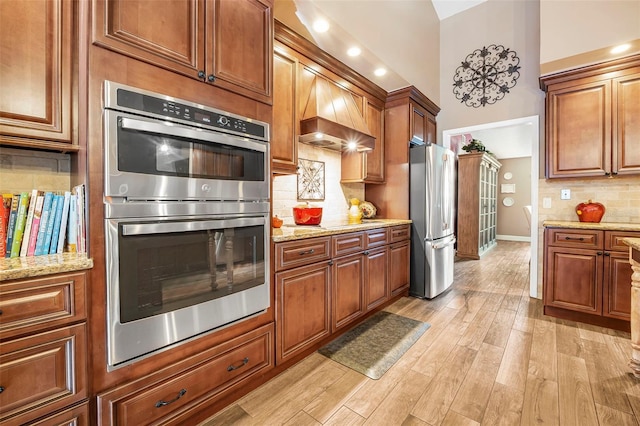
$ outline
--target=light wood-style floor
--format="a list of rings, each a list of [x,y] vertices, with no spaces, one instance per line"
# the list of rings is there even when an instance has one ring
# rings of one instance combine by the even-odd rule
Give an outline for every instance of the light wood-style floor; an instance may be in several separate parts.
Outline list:
[[[640,381],[633,378],[627,365],[630,355],[629,334],[543,316],[541,301],[528,296],[529,243],[502,241],[480,261],[456,261],[455,284],[450,291],[431,301],[404,297],[386,309],[392,312],[431,323],[431,327],[380,380],[373,380],[315,353],[241,399],[203,424],[207,426],[220,425],[463,425],[630,425],[640,425]]]

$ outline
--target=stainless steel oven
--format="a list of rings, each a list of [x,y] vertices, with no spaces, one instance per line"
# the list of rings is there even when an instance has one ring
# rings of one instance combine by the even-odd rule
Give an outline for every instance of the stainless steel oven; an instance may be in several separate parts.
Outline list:
[[[108,366],[111,370],[189,340],[197,336],[261,313],[269,307],[269,212],[268,125],[182,100],[105,81],[104,133],[105,137],[105,234],[107,293],[107,324]]]

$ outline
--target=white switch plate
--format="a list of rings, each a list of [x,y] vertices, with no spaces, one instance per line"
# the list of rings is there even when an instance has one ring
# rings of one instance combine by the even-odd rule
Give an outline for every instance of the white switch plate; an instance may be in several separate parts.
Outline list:
[[[549,197],[544,197],[543,200],[543,208],[547,209],[551,208],[551,198]]]
[[[571,198],[571,193],[570,189],[562,189],[561,192],[561,199],[564,200],[570,200]]]

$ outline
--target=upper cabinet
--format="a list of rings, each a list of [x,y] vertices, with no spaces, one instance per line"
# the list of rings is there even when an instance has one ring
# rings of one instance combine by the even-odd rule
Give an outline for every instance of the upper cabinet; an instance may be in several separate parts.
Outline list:
[[[78,150],[73,140],[74,103],[73,98],[73,74],[74,51],[73,31],[76,26],[74,15],[75,2],[63,0],[39,0],[20,2],[0,0],[0,55],[3,59],[0,69],[0,79],[2,86],[0,93],[0,144],[66,151]]]
[[[626,174],[640,174],[640,123],[637,119],[640,115],[640,54],[632,57],[592,66],[575,71],[564,72],[541,78],[541,87],[547,91],[546,106],[546,157],[547,178],[612,176]]]
[[[160,7],[155,1],[93,0],[93,43],[129,56],[256,100],[271,105],[273,36],[272,0],[171,0],[162,2]]]
[[[273,59],[274,77],[273,114],[271,148],[273,173],[297,174],[297,145],[302,134],[303,139],[311,134],[308,129],[318,123],[333,131],[338,127],[348,128],[369,135],[367,139],[376,142],[366,146],[373,149],[358,151],[342,151],[341,178],[343,182],[380,183],[384,181],[384,103],[386,91],[346,66],[278,21],[275,21],[275,39]],[[327,110],[318,106],[320,101],[334,102],[346,106],[340,110],[336,108],[331,111],[343,114],[333,120],[329,117],[319,115]],[[345,117],[352,119],[359,117],[358,127],[352,126]],[[323,142],[311,141],[311,145],[322,146]]]

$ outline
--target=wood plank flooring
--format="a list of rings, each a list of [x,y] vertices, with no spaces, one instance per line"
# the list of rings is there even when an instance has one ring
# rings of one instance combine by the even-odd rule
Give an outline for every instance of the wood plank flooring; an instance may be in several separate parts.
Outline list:
[[[502,241],[479,261],[460,261],[455,263],[455,283],[451,290],[431,301],[406,297],[387,307],[388,311],[430,323],[431,327],[381,379],[372,380],[315,353],[241,399],[205,422],[201,426],[228,425],[403,425],[574,425],[579,426],[604,425],[640,425],[640,381],[633,378],[627,365],[630,357],[630,335],[626,333],[543,316],[541,300],[529,298],[528,277],[529,243]]]

